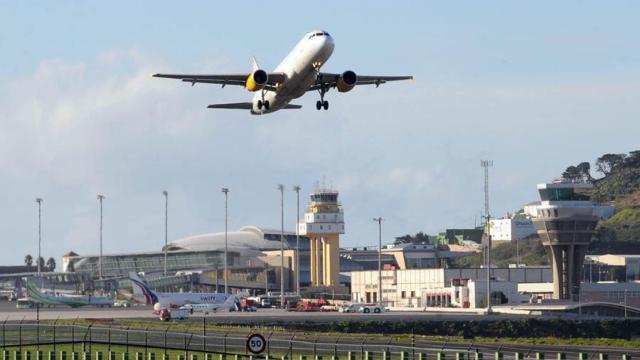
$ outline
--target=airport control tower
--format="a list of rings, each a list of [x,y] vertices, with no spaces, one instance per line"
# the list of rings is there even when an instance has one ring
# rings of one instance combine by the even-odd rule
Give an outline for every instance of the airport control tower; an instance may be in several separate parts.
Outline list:
[[[339,254],[339,235],[344,233],[344,217],[343,210],[338,201],[338,192],[334,190],[320,189],[310,194],[310,203],[304,216],[304,220],[298,224],[300,234],[307,236],[310,240],[310,271],[312,287],[325,286],[334,288],[340,285],[339,280],[340,265]]]
[[[585,254],[599,219],[598,209],[603,208],[591,202],[588,193],[594,186],[589,183],[580,183],[558,182],[556,183],[541,184],[537,186],[541,199],[541,203],[536,209],[536,215],[533,219],[534,225],[551,259],[554,287],[553,298],[561,300],[577,300],[580,289],[580,275]]]

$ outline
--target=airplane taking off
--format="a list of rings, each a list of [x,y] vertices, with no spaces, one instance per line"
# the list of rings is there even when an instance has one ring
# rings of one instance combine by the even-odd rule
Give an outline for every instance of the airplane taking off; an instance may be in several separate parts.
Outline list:
[[[317,110],[328,109],[329,103],[324,99],[325,95],[331,88],[336,88],[340,92],[349,92],[357,85],[375,85],[376,87],[389,81],[408,80],[413,76],[371,76],[357,75],[354,71],[348,70],[340,74],[336,73],[326,73],[319,71],[334,51],[334,40],[326,31],[318,30],[306,34],[273,72],[269,73],[259,68],[256,61],[252,59],[252,71],[248,74],[228,74],[214,75],[182,74],[153,74],[154,77],[177,79],[193,84],[200,83],[227,85],[236,85],[245,87],[248,91],[257,93],[250,102],[219,104],[208,105],[208,108],[219,109],[243,109],[250,110],[251,114],[258,115],[274,112],[281,109],[300,109],[301,105],[289,104],[292,100],[300,97],[309,91],[318,91],[320,98],[316,104]]]
[[[226,302],[229,296],[222,293],[162,293],[152,291],[140,278],[135,272],[129,272],[129,279],[132,281],[134,297],[139,298],[143,298],[147,305],[153,305],[160,304],[160,309],[171,307],[178,307],[190,304],[222,304]]]
[[[40,304],[53,306],[58,305],[69,306],[73,308],[90,305],[103,307],[106,306],[112,306],[113,301],[110,297],[102,296],[72,295],[51,295],[42,293],[38,287],[28,278],[26,286],[29,296],[33,301]]]

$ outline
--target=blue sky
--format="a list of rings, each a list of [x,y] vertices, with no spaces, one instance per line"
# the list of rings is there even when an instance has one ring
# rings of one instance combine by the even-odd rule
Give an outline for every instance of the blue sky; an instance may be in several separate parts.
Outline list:
[[[97,193],[105,193],[105,252],[120,252],[159,249],[163,241],[163,188],[170,192],[170,239],[223,229],[223,185],[230,188],[230,228],[251,224],[279,227],[279,195],[275,184],[302,185],[305,196],[323,178],[340,191],[347,222],[344,246],[375,244],[374,215],[386,218],[383,229],[384,240],[416,231],[436,232],[448,227],[473,226],[483,207],[481,159],[493,158],[491,198],[493,215],[502,215],[536,199],[535,184],[555,178],[568,165],[591,160],[606,152],[625,152],[638,149],[638,96],[640,92],[639,3],[630,1],[501,2],[437,2],[421,1],[393,2],[327,1],[314,6],[293,2],[191,2],[184,4],[156,1],[92,3],[60,2],[5,2],[0,17],[0,184],[4,192],[0,206],[0,233],[5,249],[0,256],[0,264],[19,264],[26,253],[36,253],[36,197],[43,197],[43,254],[57,258],[70,249],[82,254],[97,253],[98,221]],[[207,103],[246,101],[252,96],[241,88],[194,86],[148,76],[155,72],[215,73],[249,71],[251,55],[266,69],[273,69],[305,32],[318,28],[331,32],[337,47],[324,70],[339,72],[350,69],[362,74],[413,74],[417,81],[357,89],[347,94],[329,93],[330,112],[314,110],[315,94],[296,100],[304,109],[255,118],[243,112],[207,111]],[[285,201],[287,227],[293,229],[295,207],[293,191],[287,191]]]

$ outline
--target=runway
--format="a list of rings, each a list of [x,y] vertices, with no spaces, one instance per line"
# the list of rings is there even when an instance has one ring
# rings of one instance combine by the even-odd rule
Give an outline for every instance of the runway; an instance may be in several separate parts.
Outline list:
[[[489,320],[493,321],[509,319],[518,319],[523,317],[516,315],[493,315],[489,317],[483,315],[466,313],[401,312],[401,311],[373,314],[326,312],[290,312],[278,309],[259,309],[255,312],[219,312],[206,315],[207,319],[215,322],[244,324],[248,323],[257,324],[275,324],[285,322],[312,322],[325,323],[325,322],[382,320],[387,321],[404,321],[413,320],[450,321]],[[88,307],[72,308],[66,307],[46,308],[40,308],[39,315],[40,320],[71,319],[152,319],[156,318],[152,311],[151,305],[127,308],[104,308]],[[38,315],[36,309],[17,309],[14,302],[2,301],[0,305],[0,320],[13,321],[35,321]],[[200,313],[196,313],[191,316],[191,321],[200,321],[204,315]]]

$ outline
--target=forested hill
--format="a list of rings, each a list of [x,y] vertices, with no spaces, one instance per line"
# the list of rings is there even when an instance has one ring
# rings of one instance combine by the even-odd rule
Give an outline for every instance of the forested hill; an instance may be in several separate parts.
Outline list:
[[[593,182],[594,190],[591,196],[593,201],[611,203],[616,207],[616,214],[611,218],[605,221],[601,221],[598,226],[596,235],[590,247],[590,251],[594,253],[640,253],[640,149],[626,154],[605,154],[598,158],[594,165],[594,170],[603,176],[599,178],[592,177],[590,164],[586,161],[575,166],[569,166],[562,175],[569,180],[583,180]]]

